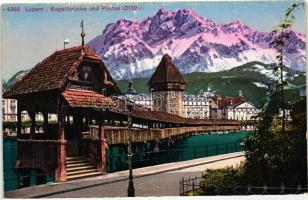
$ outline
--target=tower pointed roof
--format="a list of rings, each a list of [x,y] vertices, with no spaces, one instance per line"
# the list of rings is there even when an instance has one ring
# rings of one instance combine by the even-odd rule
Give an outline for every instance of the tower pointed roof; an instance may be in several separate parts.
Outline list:
[[[170,83],[174,83],[184,85],[186,85],[186,83],[183,77],[179,71],[174,64],[171,57],[167,54],[165,54],[159,64],[154,73],[150,79],[148,83],[148,85],[153,86],[153,85]]]

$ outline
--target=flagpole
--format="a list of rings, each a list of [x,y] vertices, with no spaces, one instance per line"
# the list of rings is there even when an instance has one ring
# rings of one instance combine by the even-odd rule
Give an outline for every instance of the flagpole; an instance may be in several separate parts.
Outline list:
[[[85,35],[84,30],[83,20],[82,20],[80,25],[82,29],[81,38],[82,36],[82,46],[84,46],[84,39]]]
[[[66,46],[66,44],[69,44],[69,39],[64,39],[64,50]]]

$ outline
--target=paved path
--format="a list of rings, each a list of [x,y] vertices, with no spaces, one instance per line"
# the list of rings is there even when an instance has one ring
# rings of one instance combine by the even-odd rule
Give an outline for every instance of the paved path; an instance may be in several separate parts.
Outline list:
[[[192,160],[165,164],[141,168],[133,170],[134,176],[135,192],[136,196],[179,196],[179,182],[182,177],[187,177],[198,176],[207,168],[219,168],[238,164],[245,159],[244,152],[236,152],[227,154]],[[127,193],[128,179],[127,181],[128,171],[123,171],[86,179],[78,180],[62,183],[55,183],[36,186],[26,188],[7,192],[4,193],[5,197],[10,198],[46,197],[51,198],[69,197],[73,198],[80,197],[125,197]]]

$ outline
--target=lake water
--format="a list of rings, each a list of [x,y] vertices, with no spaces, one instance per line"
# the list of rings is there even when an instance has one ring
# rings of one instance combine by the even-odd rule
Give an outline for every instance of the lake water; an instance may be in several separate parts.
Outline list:
[[[250,133],[244,132],[237,132],[239,133],[225,134],[199,135],[190,136],[175,142],[169,146],[161,145],[160,151],[156,152],[149,152],[144,154],[139,145],[135,149],[133,166],[134,168],[154,165],[164,163],[187,160],[204,157],[228,153],[244,150],[240,145],[240,141]],[[17,189],[17,175],[14,170],[16,158],[16,140],[13,138],[5,138],[3,145],[4,150],[3,154],[4,172],[4,189],[5,191]],[[126,157],[126,153],[124,152],[120,155],[118,146],[111,149],[108,149],[106,153],[107,168],[107,172],[113,172],[127,169]],[[30,185],[35,185],[35,172],[31,172]],[[52,182],[52,177],[47,177],[47,181]]]

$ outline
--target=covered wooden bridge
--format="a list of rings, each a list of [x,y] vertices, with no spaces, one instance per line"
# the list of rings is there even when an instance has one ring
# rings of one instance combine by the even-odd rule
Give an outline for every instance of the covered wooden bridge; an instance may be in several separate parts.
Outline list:
[[[191,133],[209,131],[225,131],[240,130],[240,125],[238,121],[206,120],[193,120],[162,112],[150,110],[136,105],[132,112],[128,112],[124,102],[120,103],[110,96],[120,94],[120,90],[110,75],[104,63],[89,47],[85,45],[57,51],[39,63],[26,75],[4,94],[4,98],[17,99],[18,105],[17,117],[18,121],[17,126],[17,157],[16,168],[21,178],[35,170],[39,174],[50,172],[54,175],[55,181],[65,181],[75,178],[82,177],[80,166],[87,169],[88,175],[106,174],[106,149],[112,145],[119,145],[126,144],[128,139],[127,116],[132,114],[133,126],[132,132],[133,143],[148,141],[155,143],[154,147],[158,150],[159,140],[177,139]],[[21,111],[27,111],[31,120],[31,134],[21,133]],[[40,112],[44,115],[43,133],[37,133],[35,115]],[[48,121],[48,114],[57,114],[57,122]],[[45,180],[44,175],[37,177],[37,184]],[[25,185],[27,180],[20,178],[21,184]],[[83,164],[77,162],[80,157],[84,159]]]
[[[176,139],[194,133],[235,131],[240,130],[240,126],[239,121],[231,120],[205,120],[191,119],[180,117],[176,115],[172,115],[164,112],[145,110],[139,111],[138,106],[132,111],[133,121],[132,136],[133,142],[155,141],[167,139],[171,137]],[[104,127],[106,140],[108,144],[120,144],[127,143],[128,139],[127,117],[130,113],[128,111],[116,110],[111,108],[106,114],[111,120],[111,124],[106,123]],[[92,126],[92,129],[95,129],[95,126]],[[116,124],[120,126],[112,126]]]

